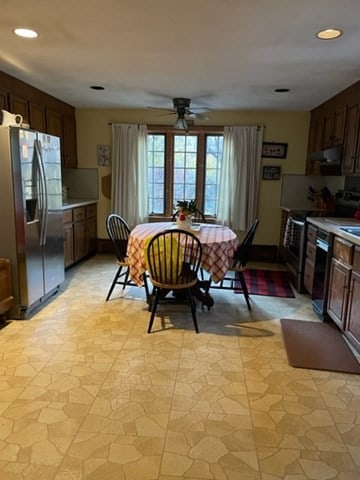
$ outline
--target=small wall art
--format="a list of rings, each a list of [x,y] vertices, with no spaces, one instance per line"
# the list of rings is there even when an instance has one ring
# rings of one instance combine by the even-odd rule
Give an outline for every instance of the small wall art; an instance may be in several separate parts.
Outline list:
[[[262,178],[265,180],[279,180],[281,176],[281,167],[279,166],[265,166],[263,167],[263,171]]]
[[[287,150],[288,144],[286,143],[264,142],[263,141],[262,150],[262,157],[274,158],[278,158],[285,159],[287,154]]]
[[[111,163],[111,149],[110,145],[97,145],[97,161],[99,166],[109,166]]]

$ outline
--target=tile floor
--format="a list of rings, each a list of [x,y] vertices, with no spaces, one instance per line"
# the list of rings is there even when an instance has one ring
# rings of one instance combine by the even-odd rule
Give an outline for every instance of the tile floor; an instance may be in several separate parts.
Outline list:
[[[112,256],[99,255],[70,270],[62,290],[29,321],[11,321],[0,330],[0,480],[180,480],[280,480],[354,480],[360,478],[360,376],[292,368],[288,365],[278,322],[281,317],[316,320],[307,296],[297,295],[295,300],[252,296],[252,313],[248,312],[242,296],[231,292],[213,291],[216,304],[210,311],[198,309],[200,333],[195,335],[188,306],[178,305],[171,307],[161,306],[155,321],[155,334],[146,334],[149,316],[142,289],[132,288],[123,295],[117,286],[109,303],[105,298],[116,268]]]

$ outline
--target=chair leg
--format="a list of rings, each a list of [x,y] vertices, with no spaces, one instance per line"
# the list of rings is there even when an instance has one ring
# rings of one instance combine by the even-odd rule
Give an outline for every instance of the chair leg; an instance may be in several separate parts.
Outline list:
[[[128,266],[127,268],[124,281],[123,284],[123,290],[125,289],[128,282],[129,274],[130,270]]]
[[[245,279],[242,272],[240,271],[238,271],[236,272],[237,280],[240,281],[245,299],[249,310],[251,310],[251,305],[250,305],[248,289],[246,283]]]
[[[106,301],[108,301],[112,293],[114,288],[117,283],[117,281],[120,276],[122,268],[122,266],[119,266],[119,267],[116,274],[114,278],[111,286],[109,290],[108,294],[106,298]]]
[[[151,331],[154,321],[154,319],[157,308],[159,302],[160,294],[161,289],[157,288],[156,289],[155,294],[153,300],[152,306],[150,319],[147,333],[151,333]]]
[[[196,312],[196,304],[191,288],[188,288],[187,291],[190,303],[192,316],[195,329],[196,333],[199,333],[198,325],[197,321]]]

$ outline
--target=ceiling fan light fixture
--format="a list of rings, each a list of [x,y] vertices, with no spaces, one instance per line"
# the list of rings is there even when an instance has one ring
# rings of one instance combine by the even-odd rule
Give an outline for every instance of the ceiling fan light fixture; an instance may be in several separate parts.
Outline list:
[[[186,121],[184,117],[179,115],[174,125],[175,130],[176,129],[187,130],[188,126]]]

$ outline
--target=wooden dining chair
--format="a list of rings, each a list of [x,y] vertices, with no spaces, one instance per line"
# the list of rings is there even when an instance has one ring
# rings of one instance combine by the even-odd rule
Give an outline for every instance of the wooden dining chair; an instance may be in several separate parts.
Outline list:
[[[145,249],[145,257],[149,278],[153,286],[153,293],[151,303],[151,314],[147,333],[151,333],[155,315],[161,296],[164,291],[175,290],[183,290],[189,299],[193,321],[196,333],[199,333],[196,314],[196,305],[193,293],[192,288],[198,281],[197,275],[200,267],[202,252],[202,246],[197,236],[190,232],[179,229],[174,229],[158,233],[150,239]]]
[[[251,305],[250,305],[248,288],[243,273],[246,268],[256,232],[259,223],[259,219],[256,219],[248,230],[243,240],[236,250],[230,263],[227,273],[222,281],[217,284],[212,284],[210,278],[207,291],[211,288],[216,289],[223,289],[234,290],[238,284],[241,286],[241,290],[245,298],[249,310],[251,310]],[[230,276],[228,272],[234,272],[234,276]]]
[[[129,264],[127,256],[127,246],[130,233],[130,229],[126,221],[118,214],[109,214],[106,220],[106,230],[112,242],[116,256],[116,261],[118,268],[111,285],[106,298],[106,301],[108,301],[114,289],[115,285],[122,285],[124,290],[127,285],[137,286],[136,284],[129,279]]]

